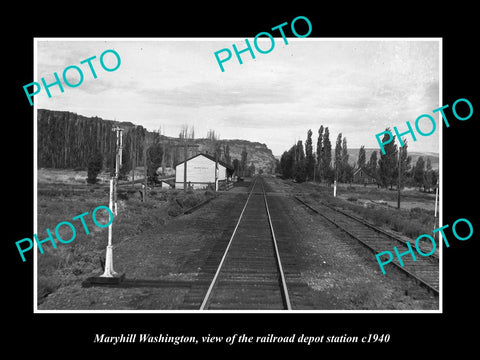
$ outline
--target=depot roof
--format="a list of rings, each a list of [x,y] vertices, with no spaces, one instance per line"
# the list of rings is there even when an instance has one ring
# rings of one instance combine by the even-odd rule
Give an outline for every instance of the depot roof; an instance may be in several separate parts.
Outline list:
[[[200,153],[198,154],[193,156],[187,159],[187,161],[191,161],[190,160],[199,156],[203,156],[210,160],[214,162],[216,161],[215,157],[209,154],[204,153]],[[224,161],[218,160],[218,163],[224,167],[231,170],[234,170],[233,166],[226,163]],[[179,165],[184,163],[186,161],[183,161],[176,164],[175,167]]]

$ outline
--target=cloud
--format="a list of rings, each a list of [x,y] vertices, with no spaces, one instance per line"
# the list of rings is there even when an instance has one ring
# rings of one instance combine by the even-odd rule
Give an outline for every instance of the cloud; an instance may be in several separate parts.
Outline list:
[[[180,87],[142,90],[141,89],[140,94],[146,97],[147,102],[159,105],[166,105],[188,107],[221,106],[231,106],[233,107],[246,104],[282,104],[296,101],[294,97],[286,83],[280,81],[268,84],[256,83],[255,82],[247,83],[230,84],[218,86],[217,84],[210,82],[198,82]]]

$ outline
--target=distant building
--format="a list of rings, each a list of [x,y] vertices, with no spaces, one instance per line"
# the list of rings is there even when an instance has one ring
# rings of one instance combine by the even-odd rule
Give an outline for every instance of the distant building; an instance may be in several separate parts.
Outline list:
[[[367,169],[363,167],[359,167],[354,171],[353,176],[353,182],[359,184],[376,184],[377,182],[375,177],[371,175]]]
[[[196,189],[206,188],[210,185],[215,186],[215,166],[216,162],[214,157],[207,154],[201,153],[186,160],[187,166],[187,177],[186,175],[187,186]],[[223,183],[231,181],[234,170],[233,166],[231,166],[222,161],[218,161],[218,181]],[[185,161],[184,161],[176,165],[175,182],[175,188],[179,189],[183,189],[184,183],[184,167]]]

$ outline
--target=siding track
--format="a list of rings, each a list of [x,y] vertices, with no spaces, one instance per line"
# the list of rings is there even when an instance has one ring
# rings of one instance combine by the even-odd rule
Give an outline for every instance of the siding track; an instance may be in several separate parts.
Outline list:
[[[313,206],[302,198],[295,196],[298,201],[310,210],[324,218],[348,234],[370,250],[375,254],[385,251],[392,251],[396,246],[400,254],[408,250],[406,242],[370,224],[363,220],[327,205],[318,203]],[[416,261],[413,261],[412,257],[409,253],[402,257],[403,265],[402,267],[397,258],[394,253],[393,260],[390,264],[394,264],[398,269],[438,296],[439,290],[439,258],[434,253],[432,256],[424,257],[416,254]],[[424,249],[425,254],[429,252],[429,249]]]

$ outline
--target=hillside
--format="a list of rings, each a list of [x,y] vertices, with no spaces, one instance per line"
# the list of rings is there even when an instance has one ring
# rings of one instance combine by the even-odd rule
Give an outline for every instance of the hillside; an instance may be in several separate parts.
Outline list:
[[[439,154],[431,152],[412,152],[408,151],[408,155],[412,157],[411,165],[414,166],[420,156],[424,156],[423,157],[425,161],[430,158],[433,170],[439,170]],[[349,159],[349,163],[353,165],[357,163],[359,151],[359,148],[348,149]],[[373,151],[377,151],[377,155],[379,159],[380,153],[380,148],[366,148],[366,161],[368,162],[370,156]]]
[[[241,155],[244,149],[247,151],[247,166],[254,165],[257,172],[261,169],[266,173],[270,173],[274,170],[275,162],[275,158],[271,150],[265,144],[238,139],[227,139],[223,140],[219,140],[221,148],[224,148],[228,144],[231,159],[241,159]],[[198,139],[192,140],[192,143],[199,145],[198,152],[208,153],[212,153],[212,145],[210,139]]]
[[[77,168],[85,169],[92,154],[99,152],[103,155],[103,169],[113,169],[116,141],[114,127],[119,126],[123,128],[123,164],[130,162],[129,166],[143,166],[143,147],[146,139],[149,144],[154,142],[165,143],[165,158],[166,166],[173,167],[176,163],[183,161],[184,153],[179,147],[183,139],[159,135],[131,122],[121,122],[102,119],[98,117],[87,117],[66,111],[55,111],[39,109],[37,114],[38,128],[38,168],[70,169]],[[247,166],[254,165],[257,172],[261,169],[266,173],[270,173],[274,169],[275,159],[270,149],[264,144],[238,139],[219,140],[220,146],[225,147],[228,143],[231,161],[235,159],[241,160],[241,153],[245,149],[247,153]],[[189,149],[188,157],[200,152],[213,153],[213,145],[211,140],[204,138],[188,140],[192,144],[198,144],[197,148]],[[223,151],[221,160],[225,160]]]

